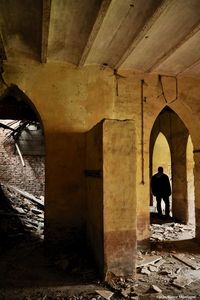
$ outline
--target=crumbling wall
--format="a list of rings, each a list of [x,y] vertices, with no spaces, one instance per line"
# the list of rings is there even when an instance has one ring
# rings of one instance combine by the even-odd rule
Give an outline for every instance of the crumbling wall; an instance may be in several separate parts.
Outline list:
[[[0,128],[0,182],[7,184],[12,185],[30,193],[37,197],[44,196],[45,178],[45,160],[44,156],[23,156],[25,166],[22,165],[20,158],[17,152],[14,144],[12,140],[4,143],[6,131]]]

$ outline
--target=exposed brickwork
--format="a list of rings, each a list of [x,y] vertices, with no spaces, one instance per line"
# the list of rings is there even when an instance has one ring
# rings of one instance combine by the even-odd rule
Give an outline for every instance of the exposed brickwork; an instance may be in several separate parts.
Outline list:
[[[3,144],[3,140],[5,139],[5,132],[0,127],[0,181],[8,184],[13,185],[34,195],[39,196],[44,195],[45,177],[45,158],[41,156],[23,156],[24,161],[25,163],[25,167],[23,167],[19,156],[15,148],[14,143],[9,143],[7,142]]]

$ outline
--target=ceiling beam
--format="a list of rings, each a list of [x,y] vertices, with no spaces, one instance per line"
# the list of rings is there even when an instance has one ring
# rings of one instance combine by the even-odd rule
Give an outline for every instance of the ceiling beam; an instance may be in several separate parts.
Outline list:
[[[41,51],[41,61],[42,63],[46,63],[47,61],[48,43],[49,30],[50,22],[51,3],[51,0],[43,0],[43,4],[42,21],[42,34]]]
[[[185,37],[180,40],[175,46],[171,48],[168,52],[163,54],[163,56],[158,59],[148,70],[145,71],[150,72],[154,70],[165,61],[177,50],[182,46],[197,33],[199,32],[200,28],[200,20],[198,23],[194,25],[193,29],[188,33],[187,33]]]
[[[173,1],[171,0],[163,0],[159,6],[157,8],[153,14],[147,21],[144,25],[142,29],[136,37],[123,55],[120,59],[118,63],[116,64],[115,69],[118,69],[125,61],[128,57],[134,50],[136,47],[147,34],[150,29],[156,21],[166,9],[169,5],[171,5]]]
[[[89,54],[93,44],[95,40],[100,28],[102,24],[109,7],[112,0],[102,0],[102,2],[96,19],[90,34],[88,40],[84,49],[81,57],[79,62],[79,66],[83,66]]]
[[[198,65],[200,65],[200,58],[198,58],[198,59],[193,62],[193,63],[188,66],[182,71],[176,74],[176,76],[180,75],[193,68],[197,66]]]
[[[6,60],[7,59],[6,54],[6,53],[3,41],[2,35],[0,32],[0,60]]]

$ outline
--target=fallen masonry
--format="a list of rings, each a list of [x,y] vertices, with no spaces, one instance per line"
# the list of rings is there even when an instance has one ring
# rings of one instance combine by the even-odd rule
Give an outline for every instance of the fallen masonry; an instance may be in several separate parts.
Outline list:
[[[62,245],[63,251],[56,247],[56,255],[52,256],[44,252],[43,244],[44,214],[44,203],[42,197],[39,199],[23,191],[7,186],[2,185],[3,192],[10,201],[11,207],[7,208],[0,207],[0,231],[2,239],[5,243],[0,245],[0,299],[27,300],[46,300],[50,299],[65,300],[93,300],[154,299],[181,299],[182,296],[189,300],[193,297],[197,300],[200,294],[200,261],[199,246],[196,245],[193,240],[181,240],[176,244],[177,237],[182,237],[187,233],[188,237],[193,236],[194,232],[192,227],[172,222],[164,224],[154,224],[150,226],[153,231],[151,237],[151,248],[144,250],[138,250],[137,269],[137,273],[135,277],[117,277],[113,274],[109,274],[105,282],[100,282],[96,272],[91,265],[86,264],[85,257],[81,257],[81,253],[82,249],[74,249],[81,251],[67,253],[64,245]],[[183,246],[184,252],[177,246],[181,243]],[[162,235],[160,239],[155,238],[156,235]],[[27,287],[19,284],[26,283]],[[171,237],[171,242],[167,239]],[[31,283],[31,288],[27,288]],[[69,287],[72,282],[73,286]],[[10,290],[10,286],[14,287]]]

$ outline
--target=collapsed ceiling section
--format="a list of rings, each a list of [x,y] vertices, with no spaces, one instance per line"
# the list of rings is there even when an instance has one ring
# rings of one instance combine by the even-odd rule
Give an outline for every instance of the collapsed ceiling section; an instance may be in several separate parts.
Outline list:
[[[200,75],[200,0],[194,0],[83,0],[70,1],[56,0],[20,0],[15,1],[1,0],[0,5],[0,51],[1,59],[11,61],[24,61],[29,60],[42,62],[61,61],[75,64],[80,66],[94,64],[105,64],[115,69],[128,69],[141,72],[155,72],[160,74],[171,75],[187,74],[196,76]]]

